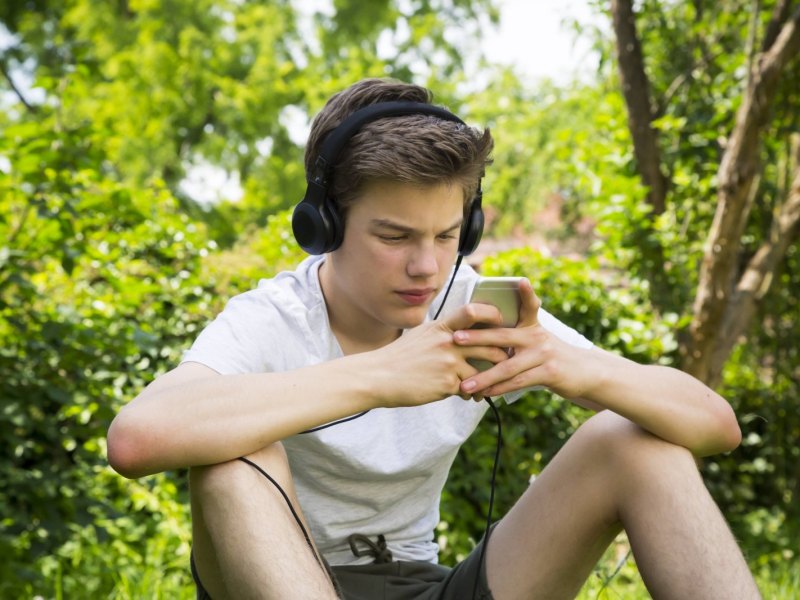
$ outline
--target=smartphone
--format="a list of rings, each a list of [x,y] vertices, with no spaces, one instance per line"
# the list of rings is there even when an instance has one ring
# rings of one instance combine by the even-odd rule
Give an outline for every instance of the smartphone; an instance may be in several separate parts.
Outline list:
[[[481,277],[476,284],[470,299],[470,303],[481,303],[490,304],[498,308],[502,316],[502,327],[515,327],[518,321],[521,302],[519,287],[522,277]],[[480,371],[484,371],[494,365],[488,361],[468,358],[468,362]],[[477,324],[472,328],[485,328],[490,326],[483,324]]]

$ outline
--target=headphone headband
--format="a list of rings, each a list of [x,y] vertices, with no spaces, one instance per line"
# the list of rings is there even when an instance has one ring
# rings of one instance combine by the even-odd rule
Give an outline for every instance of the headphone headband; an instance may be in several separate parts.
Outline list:
[[[359,109],[350,115],[340,124],[330,132],[323,143],[314,165],[313,172],[309,174],[309,180],[318,185],[327,186],[329,177],[338,158],[347,142],[366,124],[382,118],[415,114],[421,114],[435,116],[441,119],[455,122],[465,125],[463,121],[455,115],[440,107],[418,102],[392,101],[376,103]]]
[[[335,205],[328,196],[328,185],[334,166],[347,142],[366,124],[380,118],[418,114],[435,116],[441,119],[466,125],[461,119],[443,108],[424,103],[404,101],[389,101],[372,104],[355,111],[330,132],[324,141],[311,171],[307,176],[308,187],[305,196],[295,208],[292,218],[293,232],[298,243],[309,254],[317,255],[335,250],[342,242],[344,230],[342,220]],[[471,202],[469,212],[462,227],[458,250],[460,256],[470,254],[477,246],[482,234],[484,218],[481,205],[482,194],[480,180],[475,196]]]

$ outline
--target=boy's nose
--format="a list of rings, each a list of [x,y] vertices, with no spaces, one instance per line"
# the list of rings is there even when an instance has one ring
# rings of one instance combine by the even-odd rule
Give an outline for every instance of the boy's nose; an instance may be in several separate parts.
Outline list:
[[[413,252],[408,264],[408,275],[415,277],[430,277],[438,273],[438,265],[435,248],[432,243],[425,243],[419,245]]]

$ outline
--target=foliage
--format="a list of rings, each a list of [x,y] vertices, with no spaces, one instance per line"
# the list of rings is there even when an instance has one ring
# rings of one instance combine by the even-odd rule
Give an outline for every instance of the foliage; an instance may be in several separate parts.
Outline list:
[[[651,284],[651,300],[661,311],[679,314],[678,338],[690,320],[704,243],[716,209],[717,173],[748,78],[749,68],[767,34],[767,23],[777,2],[753,3],[731,0],[720,3],[692,2],[669,3],[646,1],[637,19],[653,93],[663,160],[672,182],[666,211],[648,229],[640,195],[625,193],[611,195],[608,183],[627,176],[633,189],[636,176],[631,153],[616,165],[607,160],[608,150],[624,146],[602,143],[618,134],[623,141],[622,110],[607,111],[619,98],[615,74],[607,73],[606,101],[600,102],[597,123],[586,132],[595,143],[585,146],[588,165],[598,184],[595,188],[578,187],[571,197],[583,199],[595,219],[610,261]],[[737,410],[744,435],[742,447],[730,455],[709,460],[704,469],[707,482],[740,536],[759,555],[783,556],[785,550],[795,557],[797,551],[788,540],[797,538],[799,474],[797,468],[797,449],[785,441],[800,435],[800,418],[796,409],[800,390],[796,338],[799,333],[797,292],[800,288],[797,231],[794,240],[758,305],[758,312],[726,364],[720,391]],[[763,171],[755,189],[735,278],[767,237],[777,208],[788,196],[792,170],[791,137],[799,130],[800,89],[797,85],[800,61],[794,60],[782,77],[761,146]],[[654,286],[653,271],[662,263],[667,292]],[[649,240],[639,238],[650,229]]]
[[[773,3],[759,3],[760,13],[744,9],[752,4],[733,0],[713,5],[703,2],[646,2],[638,17],[653,91],[662,155],[672,182],[665,213],[653,220],[634,162],[624,105],[611,57],[611,41],[604,37],[597,40],[603,55],[598,83],[542,95],[499,84],[476,102],[486,116],[511,129],[512,147],[498,144],[496,174],[488,176],[487,199],[503,207],[502,222],[533,229],[547,191],[555,192],[564,200],[561,229],[549,232],[554,248],[564,245],[559,238],[580,236],[586,219],[594,222],[592,254],[604,265],[626,272],[626,284],[640,288],[660,319],[670,325],[679,345],[690,320],[705,239],[715,211],[716,175],[746,80],[749,48],[758,49]],[[703,467],[707,483],[737,532],[756,556],[797,556],[790,539],[797,539],[799,474],[795,441],[800,434],[798,358],[797,354],[799,269],[797,233],[752,323],[727,362],[720,390],[738,413],[745,441],[732,455],[710,458]],[[784,76],[763,144],[762,161],[764,168],[744,235],[740,265],[744,266],[768,233],[776,208],[787,196],[792,166],[790,135],[798,130],[798,63],[796,59]],[[567,322],[580,325],[580,315],[569,315]],[[676,362],[672,348],[665,358]],[[509,115],[497,109],[506,104]],[[600,13],[608,3],[597,3]],[[602,335],[593,340],[607,344]]]
[[[0,363],[2,457],[0,503],[5,508],[0,538],[0,595],[4,597],[117,595],[123,597],[158,594],[158,586],[187,585],[189,529],[183,474],[169,473],[140,482],[125,482],[109,470],[105,457],[105,432],[115,412],[154,377],[177,365],[181,352],[230,295],[296,260],[298,252],[286,243],[288,214],[272,215],[297,202],[304,179],[296,130],[331,92],[366,75],[396,74],[419,79],[454,72],[467,48],[444,38],[445,25],[457,20],[477,32],[477,14],[493,13],[486,0],[424,1],[412,3],[374,2],[366,15],[355,3],[337,2],[333,12],[305,17],[292,2],[108,2],[4,2],[0,8],[3,35],[0,108]],[[185,175],[197,164],[215,166],[239,177],[245,194],[241,201],[202,208],[187,195]],[[389,35],[400,50],[395,56],[379,57],[378,39]]]
[[[497,137],[495,161],[484,186],[494,233],[519,235],[545,230],[534,218],[554,195],[560,199],[560,228],[545,232],[557,248],[584,235],[594,222],[589,256],[551,258],[527,249],[498,254],[483,264],[485,274],[530,276],[547,309],[600,345],[639,361],[672,364],[690,308],[706,232],[712,219],[716,169],[746,75],[749,2],[645,2],[642,27],[665,158],[672,182],[668,211],[652,223],[634,165],[619,86],[610,68],[608,39],[597,39],[603,56],[597,82],[559,89],[546,85],[532,92],[510,71],[495,71],[489,84],[465,99],[462,57],[470,55],[478,15],[497,17],[488,0],[428,0],[362,3],[337,0],[330,11],[305,17],[291,1],[99,2],[39,0],[0,4],[0,20],[14,37],[0,55],[5,82],[0,100],[0,483],[0,594],[4,597],[183,597],[191,594],[188,572],[189,520],[183,473],[168,473],[137,482],[124,481],[106,467],[104,435],[111,418],[140,388],[179,362],[181,352],[230,296],[297,262],[301,255],[291,242],[288,209],[302,194],[303,176],[297,132],[330,94],[362,76],[388,74],[432,85],[440,101],[462,110],[471,122],[489,124]],[[762,580],[779,564],[773,597],[797,585],[796,554],[800,451],[798,308],[800,253],[795,242],[751,329],[728,363],[721,391],[737,409],[745,437],[742,448],[704,463],[705,478],[744,543]],[[544,392],[534,392],[501,410],[505,436],[495,515],[502,514],[588,414]],[[495,434],[489,415],[456,461],[447,485],[438,535],[445,564],[466,554],[483,531]],[[766,167],[745,236],[745,254],[752,252],[769,228],[772,210],[785,192],[789,166],[787,134],[798,129],[798,89],[787,83],[781,91],[762,157]],[[240,178],[243,199],[200,207],[183,185],[193,165],[208,163]],[[668,285],[655,294],[651,276],[660,264]],[[445,31],[454,23],[470,33],[453,42]],[[32,81],[12,94],[10,79]],[[771,1],[754,18],[763,26]],[[800,80],[796,65],[786,82]]]
[[[580,600],[639,600],[651,597],[642,580],[626,537],[622,533],[609,548],[600,561],[598,567],[584,585],[576,598]],[[768,567],[756,567],[753,573],[762,597],[772,600],[795,600],[800,584],[800,562],[796,559],[773,564]]]
[[[202,276],[204,280],[214,282],[216,291],[215,297],[217,301],[211,308],[214,313],[222,309],[222,303],[234,294],[244,292],[255,287],[260,279],[276,273],[294,268],[306,255],[295,242],[291,229],[291,209],[271,215],[263,228],[252,228],[245,232],[233,247],[209,255],[202,265]]]
[[[125,485],[104,462],[106,428],[119,406],[130,394],[176,363],[180,346],[197,333],[205,318],[203,308],[209,292],[196,278],[200,259],[213,245],[204,237],[203,226],[191,223],[174,198],[159,184],[136,189],[103,178],[103,155],[91,146],[92,127],[65,127],[55,113],[34,122],[9,125],[4,130],[0,150],[12,166],[10,173],[0,172],[0,239],[4,240],[0,278],[0,359],[1,435],[0,502],[4,507],[3,528],[0,534],[0,595],[11,596],[45,593],[44,580],[58,575],[64,590],[83,591],[94,579],[83,579],[86,559],[104,558],[105,577],[147,560],[145,550],[152,539],[186,551],[185,511],[174,483],[163,475],[145,484]]]
[[[495,142],[493,157],[495,166],[486,173],[484,201],[490,230],[496,236],[521,235],[549,228],[537,221],[537,216],[551,199],[570,192],[580,169],[580,152],[592,127],[594,109],[590,90],[584,90],[581,94],[557,88],[546,82],[532,92],[508,69],[495,73],[485,88],[471,95],[464,109],[469,118],[488,127],[494,132]],[[576,216],[574,212],[563,216],[571,226]],[[563,232],[570,237],[575,231]],[[548,233],[554,233],[550,224]]]
[[[102,148],[109,168],[117,178],[139,184],[160,178],[196,217],[212,224],[218,243],[232,243],[245,222],[264,223],[268,214],[293,205],[301,197],[304,181],[298,132],[331,94],[366,76],[388,76],[420,80],[449,78],[475,49],[469,42],[479,36],[478,14],[497,18],[488,0],[424,0],[408,3],[385,0],[368,4],[345,1],[335,2],[333,11],[309,14],[294,1],[224,0],[106,3],[78,0],[11,3],[0,8],[0,20],[14,36],[14,43],[0,55],[5,72],[28,73],[38,90],[46,90],[47,100],[63,107],[61,117],[67,124],[90,120],[97,125],[93,145]],[[198,166],[215,167],[241,181],[243,196],[240,201],[199,211],[187,196],[184,176]],[[443,31],[454,24],[474,35],[451,40]],[[30,97],[31,111],[43,107]]]

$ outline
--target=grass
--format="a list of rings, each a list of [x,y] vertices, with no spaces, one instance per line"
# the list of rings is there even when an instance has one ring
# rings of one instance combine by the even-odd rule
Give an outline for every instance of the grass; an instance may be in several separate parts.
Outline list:
[[[576,600],[642,600],[651,598],[642,580],[630,549],[627,539],[623,532],[615,541],[606,552],[593,573],[584,585]],[[800,600],[800,558],[788,555],[777,560],[773,557],[761,557],[752,564],[751,568],[763,598],[770,600]]]
[[[644,600],[652,598],[644,585],[632,556],[628,551],[627,542],[622,535],[609,549],[579,593],[576,600]],[[165,580],[163,572],[150,568],[139,573],[135,580],[120,578],[108,598],[112,600],[136,600],[143,598],[158,600],[194,600],[194,588],[187,568],[185,575],[173,574]],[[754,573],[763,598],[771,600],[800,600],[800,561],[778,562],[770,561],[769,565],[754,568]]]
[[[102,597],[111,600],[194,600],[195,592],[188,564],[188,555],[181,552],[176,553],[174,545],[151,544],[146,559],[136,564],[118,565],[112,552],[104,553],[96,546],[68,569],[61,562],[50,572],[51,594],[25,594],[38,600],[69,598],[91,598]],[[609,548],[577,596],[577,600],[639,600],[651,597],[644,585],[632,556],[626,537],[622,533]],[[750,563],[763,597],[769,600],[800,600],[800,557],[787,551],[784,555],[758,557]]]

